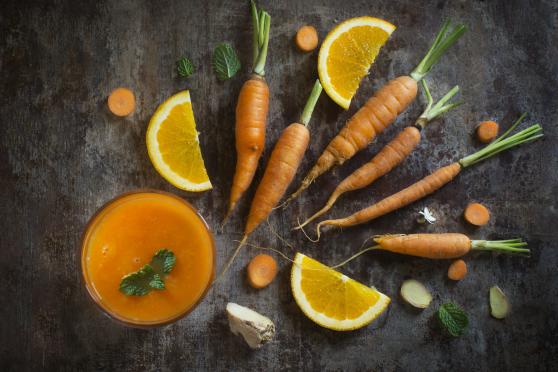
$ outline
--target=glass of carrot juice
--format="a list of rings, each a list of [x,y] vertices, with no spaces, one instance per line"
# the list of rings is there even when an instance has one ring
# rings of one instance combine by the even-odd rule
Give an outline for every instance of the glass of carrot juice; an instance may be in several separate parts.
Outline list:
[[[214,241],[209,228],[204,220],[188,202],[174,195],[164,192],[152,190],[138,190],[121,195],[104,205],[90,220],[83,235],[81,257],[82,272],[86,287],[94,302],[110,317],[129,326],[148,327],[164,325],[178,320],[193,310],[206,294],[214,277],[215,251]],[[171,271],[164,275],[164,288],[159,288],[142,295],[129,295],[122,291],[120,286],[124,277],[141,269],[153,259],[154,255],[162,249],[172,251],[175,261]]]

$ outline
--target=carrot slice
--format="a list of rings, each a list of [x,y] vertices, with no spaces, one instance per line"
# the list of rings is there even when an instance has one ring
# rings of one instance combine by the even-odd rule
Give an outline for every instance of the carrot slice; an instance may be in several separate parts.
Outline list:
[[[127,88],[119,87],[111,92],[108,98],[108,105],[109,109],[114,115],[122,117],[126,116],[130,114],[134,111],[135,107],[135,98],[134,94],[131,90]]]
[[[259,254],[252,259],[249,264],[247,268],[247,272],[249,284],[253,287],[259,289],[263,288],[267,286],[272,282],[275,277],[277,273],[277,264],[275,260],[272,256],[265,254]]]
[[[301,51],[305,52],[309,52],[313,50],[317,47],[318,43],[318,35],[316,30],[313,26],[305,25],[299,29],[295,37],[295,41],[297,46]]]
[[[479,203],[470,203],[466,208],[464,212],[464,217],[466,221],[473,225],[477,226],[481,226],[487,224],[490,218],[490,213],[488,209],[483,205]]]
[[[496,138],[498,134],[499,126],[496,122],[492,121],[482,121],[478,126],[476,132],[478,140],[483,143],[487,143],[492,142]]]
[[[448,278],[452,280],[458,281],[463,279],[467,274],[467,272],[468,272],[466,263],[462,259],[458,259],[453,262],[449,267],[448,272]]]

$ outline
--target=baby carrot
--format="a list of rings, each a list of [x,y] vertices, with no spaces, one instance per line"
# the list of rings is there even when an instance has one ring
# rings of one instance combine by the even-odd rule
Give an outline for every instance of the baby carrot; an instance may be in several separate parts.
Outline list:
[[[530,250],[526,248],[528,244],[519,238],[515,239],[490,241],[486,240],[472,240],[464,234],[456,233],[435,233],[433,234],[412,234],[380,235],[373,237],[377,245],[363,249],[344,261],[331,268],[337,268],[344,265],[363,254],[372,250],[382,250],[405,255],[434,259],[450,259],[464,256],[472,250],[489,251],[513,254],[529,254]]]
[[[236,112],[236,125],[235,129],[237,158],[236,168],[232,184],[228,209],[225,218],[231,213],[239,199],[248,188],[252,181],[265,145],[265,138],[266,122],[269,105],[269,89],[264,77],[269,38],[270,18],[269,14],[262,10],[258,11],[252,0],[251,6],[253,25],[253,74],[244,84],[241,89],[237,103]]]

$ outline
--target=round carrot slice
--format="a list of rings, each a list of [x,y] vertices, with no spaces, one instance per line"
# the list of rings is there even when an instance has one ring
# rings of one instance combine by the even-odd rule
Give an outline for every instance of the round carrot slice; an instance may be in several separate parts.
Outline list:
[[[297,33],[295,39],[296,44],[299,49],[304,52],[309,52],[313,50],[317,47],[318,43],[318,35],[316,30],[313,26],[307,25],[300,28]]]
[[[448,278],[452,280],[458,281],[463,279],[467,274],[467,271],[468,273],[466,262],[461,259],[457,260],[456,260],[449,266],[448,273]]]
[[[490,218],[490,213],[488,209],[483,205],[479,203],[470,203],[466,208],[464,212],[464,217],[466,221],[473,225],[477,226],[481,226],[487,224]]]
[[[263,288],[267,286],[272,282],[275,277],[277,273],[277,264],[275,260],[272,256],[265,254],[259,254],[252,259],[249,264],[247,268],[247,272],[249,284],[253,287],[258,289]]]
[[[498,134],[499,126],[496,122],[492,121],[482,121],[478,126],[476,132],[478,140],[483,143],[488,143],[492,141],[496,138]]]
[[[135,98],[134,94],[130,89],[121,87],[112,91],[108,98],[108,105],[109,109],[114,115],[122,117],[126,116],[130,114],[134,111],[135,107]]]

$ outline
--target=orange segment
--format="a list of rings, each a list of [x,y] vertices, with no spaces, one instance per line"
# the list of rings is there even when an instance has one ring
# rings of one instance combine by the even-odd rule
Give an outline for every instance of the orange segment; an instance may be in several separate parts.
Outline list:
[[[356,92],[362,79],[368,72],[381,48],[395,29],[393,25],[385,21],[371,17],[360,17],[347,20],[336,27],[328,34],[321,47],[318,60],[318,70],[321,82],[326,92],[333,100],[346,109],[349,107],[352,98]]]
[[[200,147],[190,96],[188,91],[184,91],[173,96],[161,104],[151,119],[147,133],[147,146],[152,163],[160,174],[175,186],[188,191],[202,191],[212,188],[205,167]]]
[[[324,327],[340,331],[358,329],[368,324],[383,312],[391,300],[388,297],[374,289],[364,285],[302,254],[297,253],[291,275],[291,286],[296,302],[304,313],[312,320]]]

